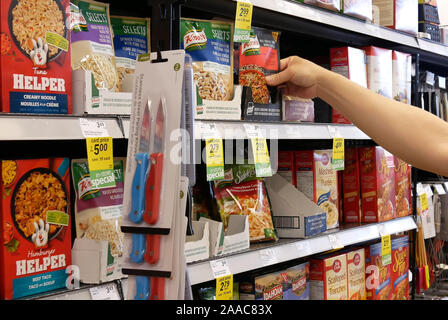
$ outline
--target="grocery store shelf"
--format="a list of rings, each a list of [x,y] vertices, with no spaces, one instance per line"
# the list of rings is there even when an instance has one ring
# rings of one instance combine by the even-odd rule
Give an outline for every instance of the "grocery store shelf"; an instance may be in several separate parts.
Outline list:
[[[384,27],[342,14],[290,0],[252,0],[254,10],[252,22],[256,25],[279,29],[323,39],[341,41],[353,46],[376,45],[404,51],[413,54],[420,54],[421,61],[441,67],[446,70],[448,61],[448,46],[432,41],[415,37],[414,35]],[[185,6],[215,15],[234,19],[235,11],[235,1],[227,0],[214,1],[202,0],[188,0]]]
[[[81,140],[85,138],[81,130],[80,121],[81,116],[69,115],[39,115],[17,114],[0,114],[0,141],[18,141],[57,140]],[[123,138],[123,133],[119,124],[118,117],[110,115],[98,116],[90,116],[81,118],[94,119],[100,119],[104,121],[109,135],[115,138]]]
[[[346,139],[363,140],[371,140],[368,136],[354,125],[329,124],[313,123],[299,123],[277,122],[255,122],[231,121],[195,120],[195,139],[199,140],[205,138],[207,134],[209,125],[213,123],[223,139],[247,139],[248,136],[244,125],[248,123],[258,125],[264,138],[269,139],[331,139],[335,137],[341,137]]]
[[[91,289],[95,288],[98,289],[108,287],[109,297],[112,297],[112,294],[117,295],[124,298],[126,294],[127,288],[127,278],[123,278],[123,279],[101,284],[82,284],[79,288],[68,290],[70,289],[62,289],[48,292],[33,296],[23,298],[22,300],[92,300]],[[107,300],[107,295],[103,297]]]
[[[382,235],[399,233],[415,229],[416,225],[413,217],[409,216],[377,224],[360,225],[347,227],[334,231],[330,230],[323,234],[316,237],[298,240],[296,239],[281,239],[276,243],[271,243],[256,245],[252,245],[250,249],[237,253],[208,260],[196,262],[189,264],[188,268],[190,280],[193,285],[209,281],[214,279],[210,265],[210,261],[224,259],[226,260],[232,274],[236,274],[253,270],[263,267],[324,252],[335,248],[335,244],[343,246],[347,246],[379,238]]]

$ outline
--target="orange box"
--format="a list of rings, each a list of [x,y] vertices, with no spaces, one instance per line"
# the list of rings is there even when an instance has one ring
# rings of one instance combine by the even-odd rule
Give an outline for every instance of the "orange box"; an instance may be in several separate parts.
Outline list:
[[[392,264],[389,264],[383,267],[382,260],[382,249],[381,242],[365,247],[365,256],[366,260],[365,264],[366,268],[366,286],[367,300],[390,300],[392,295],[392,283],[391,278],[392,268]]]
[[[371,222],[380,222],[390,220],[396,217],[395,186],[395,163],[394,156],[381,147],[364,147],[359,149],[360,169],[361,192],[362,202],[362,222],[368,223]]]
[[[366,300],[366,292],[365,269],[365,253],[364,248],[359,249],[347,252],[347,265],[348,287],[348,300]]]
[[[408,236],[401,236],[391,240],[391,250],[392,258],[391,279],[393,287],[392,296],[392,300],[409,300],[409,280],[408,276],[409,268],[409,243]]]
[[[25,113],[68,114],[72,113],[72,81],[69,21],[70,0],[36,1],[29,2],[12,0],[2,0],[0,6],[0,26],[2,46],[0,60],[1,78],[1,99],[2,103],[0,108],[2,112]]]
[[[412,205],[411,186],[412,180],[411,176],[412,170],[412,166],[403,161],[395,156],[395,178],[396,188],[395,186],[396,194],[396,207],[397,217],[402,217],[407,216],[412,214]]]
[[[347,274],[347,258],[345,253],[341,254],[326,255],[310,259],[310,300],[347,300],[348,289]]]
[[[0,251],[0,299],[15,299],[65,287],[67,278],[66,268],[71,265],[71,249],[69,159],[64,157],[54,159],[18,160],[7,160],[1,161],[1,167],[2,179],[0,183],[0,189],[2,197],[0,209],[0,230],[3,235],[3,245]]]
[[[360,186],[359,163],[359,156],[357,148],[349,148],[345,150],[345,168],[342,172],[343,205],[344,210],[344,221],[347,223],[361,223],[361,209]]]

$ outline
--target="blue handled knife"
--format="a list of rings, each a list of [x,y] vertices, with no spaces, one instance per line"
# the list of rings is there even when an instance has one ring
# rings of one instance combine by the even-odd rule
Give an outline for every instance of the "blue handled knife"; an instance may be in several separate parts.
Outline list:
[[[139,224],[143,221],[143,217],[146,208],[145,193],[146,185],[151,165],[149,159],[150,150],[151,124],[151,114],[150,110],[151,106],[151,102],[148,100],[147,104],[144,110],[141,126],[140,140],[138,152],[136,156],[136,167],[132,184],[132,199],[131,212],[129,213],[129,217],[132,222]]]
[[[135,263],[142,263],[144,260],[144,256],[146,252],[146,235],[144,234],[132,234],[132,250],[130,254],[130,259]]]
[[[151,294],[150,278],[146,276],[136,276],[135,280],[136,282],[136,293],[135,300],[148,300]]]

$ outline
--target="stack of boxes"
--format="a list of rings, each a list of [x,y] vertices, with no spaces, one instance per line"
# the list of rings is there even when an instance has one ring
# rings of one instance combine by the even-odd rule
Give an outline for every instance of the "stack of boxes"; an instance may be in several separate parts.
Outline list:
[[[439,27],[440,23],[437,4],[437,0],[419,0],[419,32],[423,33],[428,34],[430,39],[437,42],[441,42],[441,33]]]

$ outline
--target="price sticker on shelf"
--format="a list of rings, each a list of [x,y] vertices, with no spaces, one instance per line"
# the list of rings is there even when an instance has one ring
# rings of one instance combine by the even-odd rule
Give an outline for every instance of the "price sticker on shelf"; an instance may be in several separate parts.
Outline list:
[[[342,244],[342,243],[339,238],[336,234],[332,235],[328,235],[328,239],[333,250],[341,249],[345,247]]]
[[[382,259],[382,265],[384,266],[388,265],[392,263],[391,256],[391,235],[381,236]]]
[[[337,171],[345,170],[344,169],[345,149],[345,147],[344,138],[334,138],[333,141],[333,154],[332,161],[333,169]]]
[[[110,136],[107,130],[106,124],[104,120],[98,119],[91,119],[81,118],[79,119],[80,123],[80,128],[85,138],[92,137],[106,137]]]
[[[251,28],[253,7],[252,3],[248,0],[238,0],[236,9],[235,20],[234,42],[238,42],[247,43],[250,41]]]
[[[222,277],[231,274],[231,272],[228,263],[226,259],[222,259],[220,260],[216,260],[210,261],[210,267],[211,267],[214,278],[217,278]]]
[[[263,136],[258,126],[253,125],[249,124],[244,124],[245,129],[248,137],[251,141],[252,150],[255,164],[256,174],[257,177],[268,177],[272,176],[272,171],[269,153],[266,140]]]
[[[233,275],[231,274],[216,279],[216,300],[233,300]]]
[[[427,194],[425,193],[423,193],[419,195],[420,202],[421,208],[421,210],[422,214],[429,209]]]
[[[208,123],[210,124],[205,124],[201,127],[202,131],[202,136],[206,142],[206,163],[207,181],[211,181],[224,179],[224,155],[222,138],[218,129],[214,123]]]
[[[263,266],[266,266],[278,263],[279,261],[276,253],[274,249],[270,248],[262,250],[259,251],[259,256]]]
[[[107,284],[98,287],[94,287],[89,289],[91,296],[92,300],[121,300],[117,289],[115,285],[113,284]]]
[[[114,187],[116,186],[115,180],[113,158],[113,146],[112,137],[93,137],[95,138],[88,137],[86,140],[88,161],[90,173],[90,179],[93,189],[100,189]]]
[[[387,226],[383,224],[379,224],[378,226],[377,224],[377,227],[380,237],[384,237],[385,236],[390,235],[390,231],[389,233],[386,227]]]
[[[446,194],[446,192],[442,184],[435,184],[434,186],[436,191],[438,195],[442,195]]]

